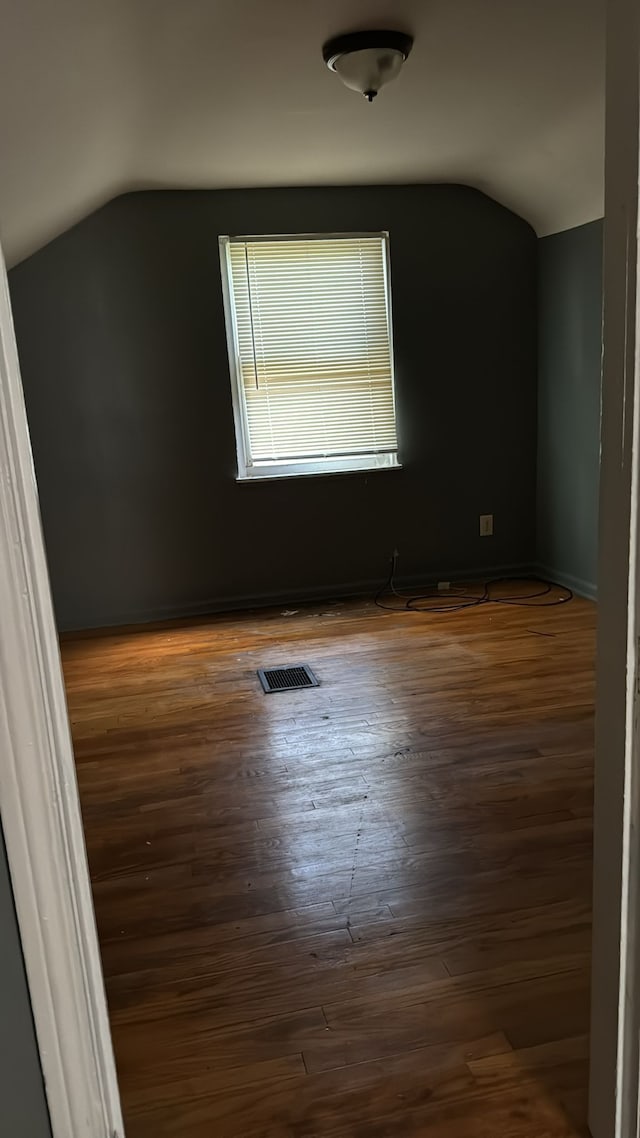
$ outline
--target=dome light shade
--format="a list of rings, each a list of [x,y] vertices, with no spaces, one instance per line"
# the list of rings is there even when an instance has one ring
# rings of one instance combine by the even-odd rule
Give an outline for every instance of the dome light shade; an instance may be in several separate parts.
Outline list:
[[[410,35],[394,31],[373,31],[352,33],[336,37],[323,46],[323,57],[329,69],[335,71],[346,86],[359,92],[371,103],[383,85],[396,78],[414,43]]]

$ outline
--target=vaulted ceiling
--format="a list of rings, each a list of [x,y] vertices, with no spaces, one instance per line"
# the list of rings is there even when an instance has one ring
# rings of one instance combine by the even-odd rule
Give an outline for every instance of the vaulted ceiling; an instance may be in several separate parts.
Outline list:
[[[24,257],[109,198],[132,188],[203,187],[450,181],[476,186],[528,219],[541,235],[599,217],[603,211],[604,61],[604,0],[0,0],[0,236],[9,264]],[[416,46],[400,77],[371,106],[343,86],[322,64],[321,46],[332,34],[374,26],[391,26],[414,33]]]

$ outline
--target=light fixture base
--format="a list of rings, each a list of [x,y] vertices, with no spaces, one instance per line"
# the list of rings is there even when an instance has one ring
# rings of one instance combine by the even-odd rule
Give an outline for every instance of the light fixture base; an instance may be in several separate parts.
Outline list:
[[[406,33],[388,30],[375,30],[349,33],[343,34],[332,38],[325,43],[322,50],[324,61],[331,70],[336,71],[336,61],[341,55],[366,50],[390,50],[400,52],[405,62],[413,45],[413,37]]]

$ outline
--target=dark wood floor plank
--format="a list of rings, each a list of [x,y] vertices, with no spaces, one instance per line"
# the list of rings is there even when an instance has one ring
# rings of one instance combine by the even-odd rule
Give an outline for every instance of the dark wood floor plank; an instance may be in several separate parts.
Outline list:
[[[113,1024],[114,1039],[119,1073],[126,1089],[159,1088],[169,1082],[206,1075],[213,1068],[222,1071],[248,1067],[302,1053],[307,1046],[316,1046],[327,1032],[327,1023],[321,1008],[308,1007],[300,1011],[278,1016],[261,1017],[245,1023],[227,1025],[211,1029],[207,1008],[173,1019],[170,1033],[163,1032],[156,1026],[152,1031],[146,1021],[121,1025]]]
[[[289,910],[221,923],[208,923],[190,930],[188,939],[181,930],[176,933],[164,932],[155,937],[144,936],[137,940],[118,940],[103,944],[102,952],[106,975],[117,975],[157,967],[178,960],[184,962],[205,954],[210,961],[230,951],[237,962],[267,945],[278,944],[347,928],[347,917],[337,915],[333,904],[326,902],[295,910]],[[392,918],[388,907],[370,911],[369,918],[372,922]]]

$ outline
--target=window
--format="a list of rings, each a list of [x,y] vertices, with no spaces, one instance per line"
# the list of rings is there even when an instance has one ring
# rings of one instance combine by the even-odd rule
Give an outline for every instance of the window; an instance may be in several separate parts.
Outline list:
[[[397,459],[387,234],[364,235],[220,238],[240,480],[397,466]]]

